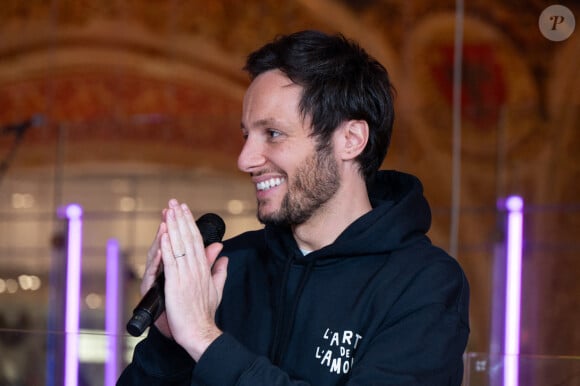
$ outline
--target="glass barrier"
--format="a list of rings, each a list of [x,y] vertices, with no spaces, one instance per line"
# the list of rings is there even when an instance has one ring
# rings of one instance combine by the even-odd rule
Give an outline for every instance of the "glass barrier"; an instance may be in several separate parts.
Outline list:
[[[101,330],[83,330],[78,334],[66,334],[61,332],[36,331],[12,329],[0,329],[0,385],[11,386],[45,385],[50,386],[72,385],[85,386],[112,386],[126,365],[130,362],[135,345],[146,336],[147,332],[136,338],[126,334],[110,335]],[[465,366],[463,386],[580,386],[580,357],[521,355],[517,357],[469,352],[465,354]],[[66,357],[67,340],[72,340],[77,346],[79,354],[75,357]],[[74,373],[74,382],[69,377],[65,383],[65,377],[70,376],[71,368]]]
[[[83,330],[78,334],[67,334],[62,332],[32,331],[0,329],[0,386],[56,386],[67,385],[90,386],[113,386],[123,368],[130,362],[135,345],[146,336],[147,332],[137,338],[124,334],[115,336],[106,334],[101,330]],[[67,348],[71,343],[76,346],[78,352],[76,356],[67,355]]]
[[[580,357],[525,355],[514,356],[496,355],[485,353],[465,353],[464,386],[580,386]]]

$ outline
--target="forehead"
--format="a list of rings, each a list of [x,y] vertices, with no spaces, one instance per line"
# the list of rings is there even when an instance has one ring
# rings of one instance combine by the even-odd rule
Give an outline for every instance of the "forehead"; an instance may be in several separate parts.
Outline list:
[[[248,91],[258,88],[259,89],[265,88],[282,89],[288,87],[301,87],[296,84],[284,73],[278,69],[274,69],[265,72],[257,76],[252,82],[250,86]]]
[[[262,128],[274,128],[283,130],[289,133],[297,131],[307,133],[311,133],[311,121],[310,116],[302,114],[299,107],[302,96],[303,87],[293,82],[280,70],[271,70],[256,77],[250,85],[244,97],[241,124],[242,129],[248,130]]]
[[[302,87],[291,81],[285,74],[278,70],[271,70],[260,75],[254,79],[248,88],[244,97],[243,104],[245,113],[249,109],[253,111],[258,108],[263,110],[276,109],[281,109],[284,107],[292,107],[293,111],[298,113],[298,107],[302,93]]]

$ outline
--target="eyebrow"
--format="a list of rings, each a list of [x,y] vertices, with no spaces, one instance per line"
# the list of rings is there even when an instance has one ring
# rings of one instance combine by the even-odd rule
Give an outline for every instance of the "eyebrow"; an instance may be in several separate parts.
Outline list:
[[[261,119],[253,123],[252,126],[264,127],[273,126],[278,126],[280,125],[279,121],[274,118],[264,118],[266,119]],[[245,129],[246,127],[242,121],[240,125],[241,129]]]

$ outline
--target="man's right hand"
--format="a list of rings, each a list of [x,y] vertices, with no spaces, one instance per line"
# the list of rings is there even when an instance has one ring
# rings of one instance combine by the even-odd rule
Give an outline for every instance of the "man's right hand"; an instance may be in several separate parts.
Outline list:
[[[159,226],[156,236],[148,251],[147,256],[146,267],[140,288],[141,295],[144,296],[153,284],[157,276],[158,272],[162,270],[161,247],[161,238],[164,233],[167,233],[167,226],[165,222],[165,218],[166,208],[162,214],[162,221]],[[156,319],[155,324],[156,328],[166,337],[172,339],[172,335],[170,330],[165,311]]]

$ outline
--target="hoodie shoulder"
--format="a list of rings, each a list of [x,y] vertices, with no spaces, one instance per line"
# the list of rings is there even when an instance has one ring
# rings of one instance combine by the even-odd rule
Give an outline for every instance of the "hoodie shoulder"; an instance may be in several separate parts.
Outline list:
[[[255,251],[263,246],[265,239],[264,232],[264,228],[259,230],[248,231],[228,239],[223,242],[224,247],[221,253],[223,255],[231,256],[231,254],[244,253],[244,251]]]

